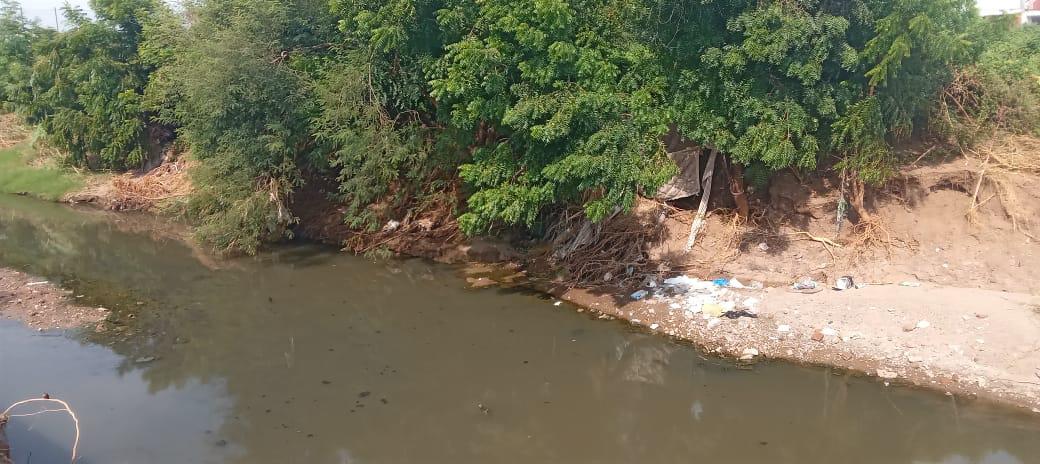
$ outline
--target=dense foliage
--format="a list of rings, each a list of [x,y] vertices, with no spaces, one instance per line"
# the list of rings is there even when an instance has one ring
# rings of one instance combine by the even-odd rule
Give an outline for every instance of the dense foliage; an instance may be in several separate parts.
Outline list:
[[[95,21],[76,11],[65,12],[72,29],[54,34],[26,21],[9,0],[2,0],[0,63],[11,63],[0,77],[0,99],[43,127],[80,166],[129,167],[141,162],[148,124],[176,126],[178,141],[195,155],[197,192],[188,209],[205,237],[224,248],[251,250],[286,233],[294,218],[290,196],[310,179],[334,179],[351,226],[374,226],[416,211],[419,202],[460,182],[465,186],[465,206],[444,195],[466,233],[481,233],[500,225],[532,226],[553,206],[578,203],[593,221],[631,206],[639,194],[653,191],[675,172],[661,139],[672,130],[749,168],[748,177],[758,184],[772,171],[792,167],[812,170],[824,156],[837,156],[837,167],[859,181],[882,181],[893,166],[892,146],[926,128],[935,128],[937,94],[965,68],[1004,77],[1029,75],[1031,63],[1004,63],[999,57],[1036,47],[1033,35],[982,34],[971,0],[389,0],[196,0],[175,11],[151,0],[94,0]],[[981,36],[995,36],[1003,49],[980,45]]]
[[[978,57],[972,64],[957,70],[953,79],[940,94],[932,123],[934,132],[962,145],[967,145],[999,131],[1040,136],[1040,28],[1009,28],[1008,24],[999,21],[992,24],[983,24],[978,35],[983,38],[984,46],[980,47]]]
[[[7,104],[11,105],[29,121],[43,128],[52,144],[66,152],[73,164],[98,169],[122,169],[139,165],[144,161],[146,152],[144,135],[149,116],[141,104],[141,96],[151,70],[137,59],[137,49],[141,36],[140,18],[148,15],[155,6],[152,0],[96,0],[92,3],[97,19],[92,19],[83,11],[66,7],[63,14],[71,29],[62,33],[42,33],[37,25],[26,23],[24,16],[10,14],[13,4],[4,11],[4,23],[18,23],[34,37],[29,54],[32,60],[30,69],[24,70],[19,66],[12,67],[22,85],[29,84],[27,89],[11,92]]]

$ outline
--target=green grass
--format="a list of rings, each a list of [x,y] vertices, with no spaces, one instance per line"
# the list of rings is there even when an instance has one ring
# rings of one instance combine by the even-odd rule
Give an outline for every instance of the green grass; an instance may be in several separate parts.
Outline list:
[[[28,162],[36,155],[30,141],[26,140],[14,146],[0,150],[0,193],[24,193],[44,199],[55,201],[70,191],[80,188],[82,183],[79,175],[53,167],[34,167]]]

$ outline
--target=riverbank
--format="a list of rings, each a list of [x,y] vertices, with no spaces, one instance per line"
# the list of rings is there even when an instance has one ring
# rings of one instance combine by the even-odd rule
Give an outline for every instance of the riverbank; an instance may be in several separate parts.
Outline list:
[[[0,267],[0,318],[17,320],[35,329],[70,329],[98,323],[104,320],[108,314],[108,310],[104,308],[89,308],[75,303],[71,293],[44,279],[29,275],[13,269]]]
[[[635,244],[643,261],[627,273],[627,263],[607,262],[601,283],[576,282],[567,275],[574,263],[556,258],[540,243],[482,239],[465,240],[445,221],[402,220],[400,225],[357,241],[358,233],[342,224],[340,208],[320,189],[305,190],[296,197],[300,218],[299,235],[357,251],[381,248],[400,255],[422,257],[450,263],[498,263],[470,277],[474,286],[534,284],[575,304],[690,342],[725,356],[774,359],[831,366],[951,393],[981,396],[1033,410],[1040,408],[1040,309],[1040,267],[1023,264],[1037,260],[1038,245],[1030,231],[1040,213],[1040,185],[1036,176],[997,171],[975,159],[935,157],[900,171],[896,181],[877,192],[873,207],[885,228],[873,231],[873,242],[851,221],[835,236],[833,220],[838,201],[832,179],[823,174],[802,178],[790,173],[779,173],[768,190],[752,196],[754,209],[762,213],[751,222],[739,224],[722,208],[714,211],[692,252],[683,251],[693,212],[649,201],[640,202],[632,216],[645,242]],[[707,318],[671,301],[651,298],[633,302],[631,295],[648,279],[658,281],[683,274],[702,279],[729,277],[766,283],[764,290],[740,290],[758,301],[756,318]],[[99,178],[86,189],[65,195],[65,200],[112,210],[156,210],[156,200],[177,200],[188,193],[186,158],[181,158],[149,172]],[[8,279],[11,292],[47,300],[5,311],[35,327],[68,327],[93,321],[93,310],[63,305],[60,288],[26,286],[31,278]],[[868,286],[852,291],[797,294],[785,290],[791,283],[809,278],[826,287],[845,274]],[[603,232],[582,246],[603,248],[612,238]],[[193,249],[211,269],[220,265],[197,245]],[[922,283],[920,287],[899,287],[900,282]]]
[[[827,290],[813,294],[794,293],[782,288],[735,290],[744,298],[758,299],[756,317],[711,317],[677,308],[675,298],[650,298],[634,302],[628,294],[556,287],[547,289],[560,298],[611,317],[620,318],[647,329],[693,343],[712,353],[751,362],[769,359],[840,368],[878,378],[887,384],[909,385],[967,397],[978,397],[1040,413],[1040,300],[1036,296],[976,289],[963,289],[934,286],[908,287],[885,285],[842,291]]]

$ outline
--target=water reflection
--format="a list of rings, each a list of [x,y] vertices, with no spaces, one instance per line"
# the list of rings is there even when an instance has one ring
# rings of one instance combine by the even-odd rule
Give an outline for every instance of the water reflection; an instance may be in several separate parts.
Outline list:
[[[53,205],[0,198],[0,262],[25,265],[44,275],[63,276],[92,302],[117,308],[108,331],[81,335],[86,345],[68,348],[94,368],[30,381],[7,375],[9,364],[28,377],[46,375],[28,348],[0,356],[4,401],[56,385],[88,407],[96,426],[127,420],[127,434],[94,434],[90,457],[97,462],[358,463],[513,463],[708,462],[731,463],[1019,463],[1040,455],[1035,420],[935,395],[895,389],[818,369],[766,364],[749,371],[707,358],[695,350],[581,315],[527,295],[497,290],[465,291],[451,270],[415,261],[376,264],[310,247],[288,247],[257,259],[236,260],[219,271],[178,240],[160,240]],[[126,390],[147,400],[112,400]],[[21,329],[7,328],[19,337],[40,338]]]

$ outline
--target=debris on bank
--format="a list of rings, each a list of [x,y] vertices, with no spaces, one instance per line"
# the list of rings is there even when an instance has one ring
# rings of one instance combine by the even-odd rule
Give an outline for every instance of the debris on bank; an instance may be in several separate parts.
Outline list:
[[[734,278],[722,278],[711,280],[702,280],[684,275],[663,280],[660,284],[653,277],[646,280],[645,287],[631,294],[632,300],[641,300],[649,298],[649,301],[668,304],[670,309],[683,311],[685,317],[692,319],[698,317],[707,321],[724,317],[731,319],[738,319],[742,317],[757,318],[759,299],[750,294],[764,289],[764,285],[756,281],[746,285]]]
[[[36,278],[15,270],[0,267],[0,318],[18,320],[35,329],[66,329],[95,324],[104,320],[109,314],[108,309],[82,306],[75,303],[68,292],[43,279]]]
[[[897,381],[931,388],[938,391],[970,396],[978,395],[1009,404],[1040,410],[1040,368],[1040,344],[1040,296],[978,289],[904,285],[898,280],[885,284],[867,284],[840,278],[825,284],[805,278],[780,287],[729,279],[704,280],[682,275],[663,280],[646,279],[640,288],[613,294],[601,294],[575,288],[554,293],[559,297],[667,335],[695,343],[708,352],[751,363],[762,359],[779,359],[851,369],[876,378],[886,384]],[[995,311],[980,308],[1001,308]]]

